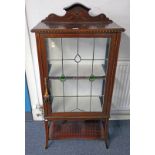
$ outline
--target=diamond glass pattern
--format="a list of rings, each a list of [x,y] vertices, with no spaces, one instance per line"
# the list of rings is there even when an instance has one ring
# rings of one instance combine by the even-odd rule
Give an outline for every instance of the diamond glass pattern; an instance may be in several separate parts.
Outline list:
[[[81,56],[78,54],[77,54],[74,59],[76,63],[79,63],[81,60]]]

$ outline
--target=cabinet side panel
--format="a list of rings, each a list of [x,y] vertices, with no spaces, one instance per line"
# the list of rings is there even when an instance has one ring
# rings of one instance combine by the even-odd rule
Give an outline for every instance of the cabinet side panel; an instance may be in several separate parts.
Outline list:
[[[117,63],[119,47],[120,42],[120,38],[121,34],[120,33],[116,33],[114,34],[113,34],[110,47],[109,60],[107,75],[106,86],[105,91],[105,95],[103,108],[103,112],[104,114],[109,116],[110,114],[111,103],[113,90],[114,84],[115,75]]]

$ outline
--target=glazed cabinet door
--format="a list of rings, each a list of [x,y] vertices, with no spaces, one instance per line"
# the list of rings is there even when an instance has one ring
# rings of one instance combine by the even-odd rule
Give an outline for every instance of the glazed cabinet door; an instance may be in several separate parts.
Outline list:
[[[46,63],[43,63],[46,65],[48,84],[48,89],[50,97],[50,112],[56,113],[63,112],[103,112],[104,99],[105,95],[105,88],[107,77],[107,73],[109,57],[111,38],[101,38],[103,37],[97,38],[54,38],[48,37],[44,39],[44,45],[43,50],[44,48],[46,53],[45,55]]]

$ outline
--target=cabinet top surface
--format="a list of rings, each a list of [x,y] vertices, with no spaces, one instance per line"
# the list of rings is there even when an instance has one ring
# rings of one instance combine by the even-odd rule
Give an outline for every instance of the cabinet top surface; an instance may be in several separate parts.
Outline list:
[[[96,16],[91,16],[89,13],[90,8],[88,8],[81,4],[77,3],[63,9],[66,11],[66,12],[64,16],[59,16],[55,14],[51,14],[43,20],[31,30],[32,32],[41,33],[85,33],[95,32],[95,33],[99,32],[99,33],[103,32],[104,33],[108,33],[123,32],[125,29],[119,26],[103,14],[100,14]]]

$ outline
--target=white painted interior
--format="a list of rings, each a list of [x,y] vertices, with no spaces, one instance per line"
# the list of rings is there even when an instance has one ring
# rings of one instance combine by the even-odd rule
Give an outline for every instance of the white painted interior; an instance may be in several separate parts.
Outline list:
[[[77,1],[73,0],[61,1],[63,0],[44,0],[46,1],[40,0],[26,0],[26,73],[28,81],[28,87],[29,89],[33,112],[33,116],[35,120],[42,120],[42,118],[41,111],[37,108],[35,107],[40,107],[38,106],[42,105],[42,101],[40,85],[39,71],[38,64],[37,56],[36,43],[34,33],[31,33],[30,30],[50,13],[55,13],[59,15],[62,15],[66,12],[61,8],[63,8],[72,4]],[[130,53],[130,47],[129,43],[130,37],[130,15],[129,10],[130,6],[130,1],[128,0],[123,1],[123,0],[89,0],[78,0],[78,2],[79,2],[91,8],[90,14],[96,15],[100,13],[104,13],[110,18],[118,24],[126,29],[125,33],[122,34],[122,36],[119,54],[119,63],[124,62],[128,64],[128,69],[129,67]],[[126,110],[129,115],[129,102],[128,98],[126,99],[125,99],[117,101],[122,103],[123,100],[127,106],[125,112]],[[117,103],[117,105],[114,99],[113,101],[115,106],[117,111],[121,109],[117,109],[122,104]],[[116,80],[115,85],[116,83],[120,83],[123,81],[118,81],[116,76]],[[127,87],[129,86],[128,85],[124,86],[123,85],[123,90]],[[116,85],[114,89],[118,88]],[[129,82],[129,79],[125,80]],[[118,113],[122,113],[122,110]],[[116,74],[119,75],[119,73]],[[115,98],[117,98],[116,95]],[[122,71],[125,72],[127,71]],[[39,114],[38,116],[36,115]]]

